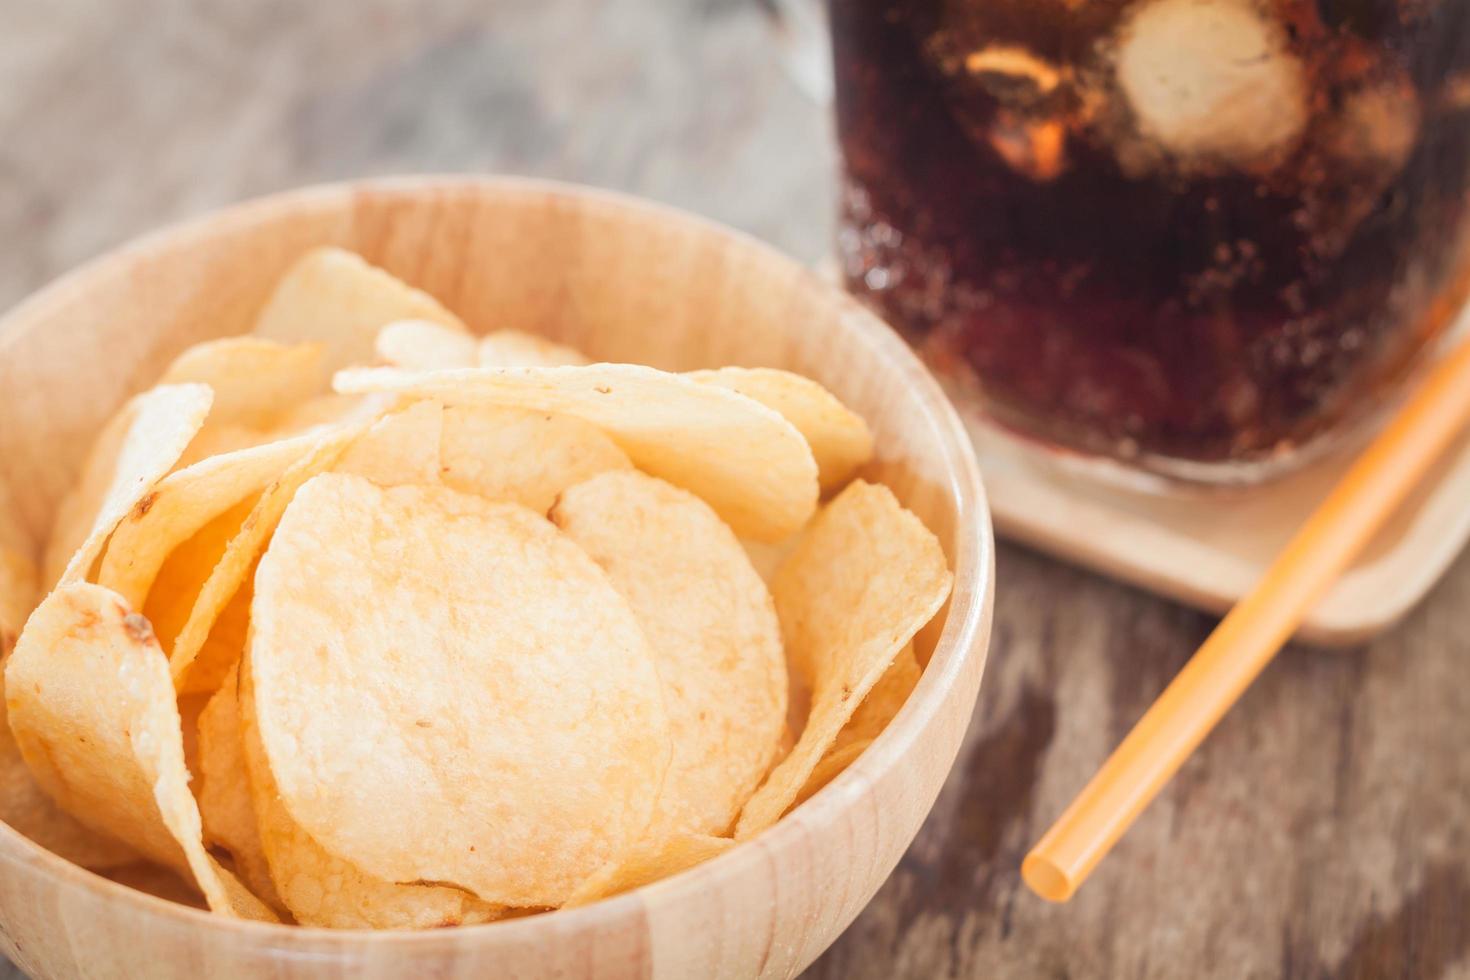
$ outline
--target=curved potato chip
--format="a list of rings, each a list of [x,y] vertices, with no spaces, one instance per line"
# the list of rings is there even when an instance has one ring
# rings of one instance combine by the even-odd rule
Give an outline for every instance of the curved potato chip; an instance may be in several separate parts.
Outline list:
[[[219,516],[259,492],[316,447],[321,440],[316,435],[303,435],[207,458],[187,468],[168,474],[140,499],[113,532],[98,575],[98,582],[122,595],[130,605],[141,606],[169,554]]]
[[[198,720],[208,701],[207,696],[189,696],[177,698],[176,702],[181,724],[181,736],[186,769],[190,775],[191,791],[197,796],[199,788],[197,780],[200,767],[198,736]]]
[[[410,370],[431,370],[477,366],[479,345],[475,339],[462,330],[450,328],[431,321],[419,320],[402,320],[385,325],[378,334],[374,345],[378,356],[389,365]]]
[[[8,723],[7,712],[0,708],[0,819],[33,842],[77,865],[93,870],[112,868],[135,862],[139,859],[135,851],[111,837],[105,836],[78,822],[56,804],[38,785],[24,761]]]
[[[352,443],[332,468],[334,472],[357,475],[384,487],[406,484],[435,484],[440,482],[441,443],[445,425],[443,408],[438,402],[422,401],[382,417],[365,433]]]
[[[863,741],[870,742],[878,737],[898,713],[917,684],[922,672],[910,641],[900,652],[854,712],[851,718],[838,734],[828,755],[833,754],[854,742]]]
[[[211,694],[218,690],[232,668],[240,663],[248,636],[250,604],[253,598],[253,573],[255,562],[248,567],[234,596],[228,600],[216,615],[204,639],[190,662],[181,668],[174,682],[181,697],[197,694]]]
[[[78,823],[56,805],[36,783],[22,757],[8,723],[7,711],[0,705],[0,819],[41,846],[81,866],[96,870],[137,861],[136,853],[114,839],[100,835]],[[0,664],[8,656],[38,598],[39,576],[34,565],[21,550],[18,532],[9,531],[5,515],[0,512]]]
[[[646,636],[662,681],[674,750],[650,832],[655,841],[668,833],[724,834],[767,772],[777,750],[786,720],[787,672],[773,599],[730,530],[701,499],[636,470],[602,475],[567,489],[552,511],[552,520],[599,564],[630,605]]]
[[[752,565],[763,580],[769,584],[773,580],[775,573],[781,564],[794,548],[799,538],[799,532],[778,542],[765,542],[742,539],[741,543]]]
[[[644,366],[599,364],[583,367],[473,369],[433,372],[404,372],[389,368],[340,371],[334,383],[343,392],[389,391],[439,399],[448,404],[489,404],[524,408],[580,417],[606,431],[640,469],[701,496],[741,535],[764,540],[779,540],[804,525],[814,511],[818,493],[816,464],[805,438],[780,414],[736,392]]]
[[[776,411],[793,424],[809,443],[818,466],[821,489],[825,493],[842,487],[873,454],[873,439],[866,422],[821,385],[807,377],[778,369],[764,368],[725,367],[719,369],[688,372],[691,378],[741,393]]]
[[[782,735],[778,745],[776,760],[777,763],[787,755],[795,745],[796,739],[795,731],[789,721],[783,728]]]
[[[851,741],[836,747],[821,759],[797,794],[788,808],[788,811],[804,802],[828,784],[855,761],[871,744],[872,740],[865,738]]]
[[[150,621],[166,655],[171,654],[177,638],[185,627],[203,586],[223,556],[230,540],[236,535],[258,500],[258,493],[243,500],[211,521],[171,552],[155,576],[143,606],[143,613]]]
[[[238,666],[233,668],[198,717],[199,775],[197,794],[205,843],[228,851],[241,878],[254,894],[278,911],[285,908],[273,882],[259,832],[242,736],[238,694]]]
[[[480,340],[478,351],[478,365],[484,367],[543,367],[587,365],[591,362],[584,354],[572,347],[554,342],[538,336],[511,329],[503,329],[489,333]]]
[[[42,788],[78,821],[124,841],[146,856],[193,878],[214,910],[233,916],[272,920],[276,918],[205,852],[198,809],[188,786],[181,723],[164,657],[145,618],[133,612],[117,594],[96,585],[73,583],[55,590],[34,612],[6,666],[6,689],[10,723],[21,752]]]
[[[243,615],[235,620],[242,623],[238,638],[232,633],[224,642],[213,642],[228,609],[242,611],[239,594],[292,497],[305,482],[334,465],[351,444],[362,435],[362,429],[340,428],[317,439],[314,446],[261,494],[200,589],[184,627],[179,631],[169,654],[169,667],[180,694],[212,692],[243,652]],[[207,649],[214,655],[207,660],[198,659]],[[243,610],[248,617],[248,604]]]
[[[266,430],[234,425],[215,425],[208,421],[186,451],[175,469],[182,469],[209,457],[254,447],[268,442],[285,440],[311,432],[320,435],[326,430],[346,426],[371,425],[393,410],[398,399],[390,395],[363,396],[328,393],[309,398],[285,410],[277,419],[274,426]]]
[[[321,247],[304,254],[283,276],[256,321],[254,335],[285,342],[318,342],[324,347],[320,385],[324,389],[332,371],[351,365],[374,363],[374,346],[379,330],[390,322],[408,319],[428,320],[464,333],[464,324],[431,296],[408,285],[351,252],[332,247]]]
[[[209,385],[215,395],[209,418],[211,425],[230,425],[260,429],[269,427],[282,413],[323,390],[322,348],[316,344],[288,344],[253,336],[237,336],[202,342],[183,351],[165,371],[158,384],[197,382]]]
[[[262,747],[255,717],[253,685],[247,659],[239,688],[239,724],[260,844],[278,894],[297,921],[303,925],[344,929],[433,928],[494,920],[503,912],[460,889],[427,883],[398,884],[370,876],[356,866],[329,853],[296,823],[281,803],[280,794]]]
[[[339,424],[319,427],[276,445],[307,446],[295,461],[299,467],[286,473],[268,493],[250,496],[215,518],[170,553],[150,588],[144,608],[170,657],[181,694],[213,693],[238,661],[244,648],[251,600],[250,571],[281,512],[299,483],[330,466],[352,470],[390,484],[402,482],[437,482],[440,406],[423,403],[379,419],[366,432]]]
[[[333,392],[307,400],[285,414],[272,431],[279,439],[324,426],[371,424],[394,407],[397,399],[390,395],[344,395]]]
[[[451,488],[495,500],[517,502],[544,515],[564,489],[604,471],[632,469],[632,462],[603,431],[579,418],[494,406],[451,406],[445,409],[441,456],[442,482]]]
[[[213,401],[212,390],[201,383],[158,387],[134,397],[113,417],[94,444],[79,481],[60,506],[44,560],[46,581],[54,585],[86,578],[113,529],[175,465],[201,427]]]
[[[735,843],[733,839],[692,833],[677,833],[640,846],[622,861],[605,866],[585,881],[564,904],[563,908],[573,908],[640,887],[674,875],[720,855],[733,847]]]
[[[273,436],[268,432],[238,425],[223,424],[215,425],[207,419],[205,424],[195,436],[175,465],[173,473],[211,457],[254,447],[271,440]]]
[[[313,479],[296,494],[257,570],[248,661],[259,737],[285,809],[312,839],[371,875],[391,881],[454,884],[491,903],[515,906],[557,906],[585,877],[630,846],[648,824],[671,748],[657,672],[636,619],[596,564],[550,523],[527,509],[435,487],[378,488],[358,478],[330,474]]]
[[[903,508],[888,488],[856,480],[818,514],[778,573],[772,589],[791,665],[805,677],[813,693],[808,721],[793,751],[775,768],[744,809],[737,826],[737,838],[746,838],[769,827],[787,810],[861,702],[917,631],[939,611],[948,595],[952,579],[940,543],[918,518]]]

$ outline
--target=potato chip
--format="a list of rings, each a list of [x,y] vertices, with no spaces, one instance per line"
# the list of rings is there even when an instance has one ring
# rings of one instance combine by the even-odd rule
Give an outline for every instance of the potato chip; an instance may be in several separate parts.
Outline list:
[[[922,672],[911,641],[899,653],[838,734],[831,748],[814,769],[810,777],[792,802],[791,807],[797,806],[813,795],[848,767],[882,732],[897,714],[917,684]]]
[[[214,910],[233,916],[272,920],[276,918],[208,855],[202,843],[199,812],[188,786],[180,718],[162,652],[145,617],[134,613],[116,593],[95,585],[73,582],[54,591],[33,614],[6,666],[6,690],[10,724],[22,754],[40,784],[68,813],[94,829],[121,839],[147,857],[192,877]]]
[[[900,652],[854,712],[851,718],[838,734],[828,755],[835,753],[853,742],[865,741],[869,742],[877,738],[897,714],[917,684],[921,674],[911,641]]]
[[[735,843],[732,839],[692,833],[678,833],[641,846],[622,861],[605,866],[580,885],[563,907],[572,908],[644,886],[679,873],[720,855],[732,848]]]
[[[604,474],[568,489],[554,507],[551,518],[604,569],[615,588],[627,599],[651,647],[663,686],[674,750],[650,832],[655,837],[679,831],[704,834],[724,834],[766,773],[776,752],[786,720],[787,676],[779,625],[770,595],[731,531],[705,503],[687,492],[635,471]]]
[[[413,404],[378,420],[368,431],[354,441],[332,468],[335,472],[357,475],[384,487],[405,484],[435,484],[440,481],[441,445],[444,428],[444,409],[438,402],[426,401]]]
[[[631,846],[647,825],[669,760],[670,742],[658,676],[638,622],[592,560],[544,518],[522,507],[434,487],[378,488],[359,478],[329,474],[309,481],[293,499],[257,572],[248,659],[259,738],[284,807],[311,839],[375,877],[398,882],[430,881],[462,887],[487,902],[513,906],[557,906],[587,876]]]
[[[259,558],[248,567],[238,590],[219,611],[191,662],[180,668],[180,674],[174,681],[181,696],[196,694],[211,694],[218,690],[232,668],[238,664],[246,647],[250,618],[250,605],[253,599],[253,573]]]
[[[219,516],[170,553],[150,589],[144,611],[154,623],[165,651],[173,657],[179,638],[189,630],[178,658],[181,693],[215,691],[244,649],[251,597],[250,574],[264,539],[255,525],[230,554],[228,548],[259,504],[260,494],[255,494]],[[387,484],[437,482],[440,406],[425,402],[379,420],[366,433],[356,436],[332,467],[360,474]],[[290,440],[289,444],[305,443],[309,454],[325,435],[320,432]],[[284,507],[295,481],[272,493],[278,507]],[[233,597],[217,608],[219,597],[237,577],[241,580]],[[298,481],[321,470],[320,463],[310,463],[295,477]],[[198,600],[213,578],[209,600],[201,607]],[[276,517],[261,516],[266,526],[272,527]]]
[[[787,725],[775,762],[784,759],[795,743],[795,733],[799,733],[804,726],[810,706],[810,695],[805,678],[797,672],[788,671]],[[800,539],[800,531],[780,541],[772,543],[744,540],[740,541],[752,565],[769,587],[780,566],[795,548]]]
[[[788,755],[796,743],[795,731],[788,721],[783,729],[773,764],[777,764]]]
[[[36,783],[24,761],[10,729],[5,709],[0,705],[0,819],[41,846],[81,866],[97,870],[138,860],[135,852],[113,839],[102,837],[61,811]],[[38,598],[39,578],[37,569],[22,550],[23,546],[19,529],[12,530],[6,514],[0,512],[0,664],[11,651]]]
[[[323,383],[322,350],[318,344],[287,344],[259,337],[241,336],[208,341],[192,346],[179,355],[166,370],[159,384],[207,383],[215,394],[209,418],[211,425],[228,425],[262,429],[270,427],[282,413],[326,389]]]
[[[804,802],[827,785],[853,763],[871,743],[872,739],[865,738],[851,741],[836,747],[821,759],[791,803],[788,810]]]
[[[774,770],[746,806],[737,825],[737,838],[749,837],[769,827],[786,811],[856,709],[913,635],[938,612],[948,594],[952,580],[939,540],[911,513],[905,510],[886,487],[855,481],[820,512],[778,572],[772,589],[791,666],[805,677],[813,695],[808,720],[795,748]]]
[[[353,253],[337,248],[323,247],[308,252],[285,273],[258,318],[253,332],[256,336],[290,343],[315,341],[323,346],[321,385],[324,389],[332,371],[351,365],[374,363],[374,346],[379,330],[390,322],[409,319],[426,320],[463,332],[465,325],[434,298],[406,284]]]
[[[164,900],[200,909],[209,908],[196,889],[176,872],[161,865],[144,861],[134,861],[125,865],[107,870],[102,875],[115,882]]]
[[[138,860],[136,852],[119,842],[100,834],[77,822],[55,804],[36,784],[8,727],[0,734],[0,820],[34,843],[72,863],[90,870],[99,870],[124,865]]]
[[[789,683],[788,692],[788,708],[786,737],[780,750],[778,760],[784,760],[794,748],[800,733],[804,730],[811,706],[811,693],[806,680],[798,671],[788,670]]]
[[[545,367],[586,365],[592,362],[583,354],[574,348],[517,330],[503,329],[489,333],[479,341],[478,364],[483,367]]]
[[[441,479],[447,487],[495,500],[512,501],[545,515],[563,489],[606,471],[632,469],[627,455],[601,430],[580,418],[492,406],[451,406],[444,411]]]
[[[211,693],[243,652],[243,631],[224,642],[208,643],[217,635],[226,610],[240,609],[238,594],[294,494],[308,480],[332,466],[362,433],[361,429],[343,428],[324,436],[261,495],[202,586],[183,629],[179,633],[169,654],[169,668],[180,693]],[[209,659],[198,659],[206,650],[213,653]]]
[[[93,870],[116,867],[138,861],[137,853],[119,841],[101,834],[79,823],[63,810],[40,788],[25,763],[8,723],[7,712],[0,708],[0,819],[40,846],[80,866]]]
[[[367,396],[332,393],[307,400],[283,415],[272,431],[276,437],[285,437],[325,426],[371,424],[393,407],[397,400],[393,395],[380,395]]]
[[[821,491],[826,493],[843,486],[873,454],[873,439],[866,422],[821,385],[806,377],[779,369],[763,368],[724,367],[719,369],[688,372],[690,377],[744,394],[779,413],[794,425],[810,445],[818,466]]]
[[[240,679],[239,723],[260,844],[278,894],[299,924],[342,929],[392,928],[433,928],[497,919],[503,910],[480,901],[461,889],[428,883],[398,884],[368,875],[358,867],[329,853],[299,826],[283,806],[274,777],[264,755],[255,718],[253,683],[248,668]]]
[[[580,417],[606,431],[640,469],[701,496],[742,536],[777,541],[804,525],[815,509],[818,491],[815,460],[802,434],[776,412],[733,391],[643,366],[602,364],[583,367],[475,369],[415,373],[383,368],[339,372],[335,383],[342,392],[390,391],[439,399],[448,404],[488,404],[523,408]]]
[[[120,593],[131,606],[142,605],[163,563],[177,547],[223,513],[262,490],[315,448],[320,439],[313,435],[304,435],[207,458],[165,477],[135,504],[113,533],[98,575],[98,583]]]
[[[198,720],[208,701],[208,696],[192,695],[178,698],[176,702],[181,724],[181,735],[186,769],[190,775],[191,790],[197,798],[199,788],[197,778],[200,768],[198,737]]]
[[[245,754],[238,697],[238,667],[234,666],[198,717],[199,775],[197,794],[205,843],[228,852],[240,877],[250,890],[279,913],[286,909],[276,889],[261,841]]]
[[[208,458],[254,447],[272,440],[273,436],[271,432],[243,426],[228,424],[213,424],[207,418],[205,424],[191,441],[175,466],[173,472],[184,469]]]
[[[752,565],[765,582],[770,583],[780,565],[795,547],[799,537],[799,533],[777,542],[765,542],[742,539],[741,543]]]
[[[402,320],[387,324],[377,335],[375,346],[379,358],[391,366],[412,370],[433,370],[478,366],[479,346],[477,340],[462,330],[446,327],[438,323],[422,320]]]
[[[202,425],[212,402],[212,391],[203,384],[160,386],[135,397],[109,422],[93,446],[79,482],[61,504],[45,558],[45,581],[54,585],[86,578],[113,529],[176,463]]]
[[[152,624],[166,655],[171,654],[177,638],[187,624],[201,589],[223,556],[228,545],[258,502],[259,493],[246,498],[211,521],[171,552],[157,573],[144,603],[143,612]]]

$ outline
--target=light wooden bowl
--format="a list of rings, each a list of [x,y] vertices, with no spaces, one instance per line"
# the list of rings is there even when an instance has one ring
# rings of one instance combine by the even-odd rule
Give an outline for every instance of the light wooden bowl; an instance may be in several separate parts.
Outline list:
[[[988,514],[971,444],[939,387],[894,333],[844,295],[759,243],[692,217],[605,194],[524,181],[426,178],[316,188],[246,204],[152,235],[54,283],[0,321],[0,498],[39,544],[56,502],[73,478],[92,435],[127,395],[152,381],[173,354],[197,340],[244,332],[278,274],[307,247],[331,242],[351,249],[438,297],[478,330],[511,325],[575,344],[596,357],[680,369],[734,364],[783,366],[818,378],[871,422],[879,454],[867,475],[887,483],[941,537],[956,576],[952,602],[920,639],[930,663],[915,693],[889,729],[844,775],[765,834],[706,865],[628,895],[577,910],[474,927],[424,932],[356,933],[236,922],[135,892],[66,863],[0,824],[0,949],[36,977],[583,977],[790,977],[805,967],[846,927],[891,872],[930,809],[960,745],[982,677],[993,592],[993,546]]]

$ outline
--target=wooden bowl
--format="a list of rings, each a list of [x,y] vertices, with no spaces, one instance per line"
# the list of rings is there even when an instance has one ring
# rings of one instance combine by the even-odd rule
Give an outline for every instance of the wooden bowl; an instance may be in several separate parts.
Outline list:
[[[788,977],[800,971],[830,944],[870,899],[913,839],[950,769],[972,711],[984,665],[993,592],[993,539],[972,445],[939,387],[895,334],[846,296],[755,241],[690,216],[601,193],[525,181],[458,178],[394,180],[310,189],[245,204],[145,238],[65,276],[0,320],[0,507],[13,511],[37,547],[96,430],[127,395],[152,382],[173,354],[201,339],[245,332],[277,276],[309,246],[331,243],[349,248],[436,296],[478,330],[511,325],[575,344],[595,357],[680,369],[736,364],[786,367],[816,377],[867,418],[877,436],[878,458],[866,475],[886,483],[941,537],[956,577],[952,602],[919,639],[929,666],[905,709],[852,768],[771,830],[706,865],[633,893],[580,909],[480,926],[425,932],[357,933],[237,922],[147,896],[68,864],[0,824],[0,949],[36,977],[603,977]]]

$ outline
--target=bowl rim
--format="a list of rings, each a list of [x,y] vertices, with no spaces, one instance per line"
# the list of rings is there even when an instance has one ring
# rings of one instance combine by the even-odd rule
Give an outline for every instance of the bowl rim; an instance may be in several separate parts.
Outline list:
[[[432,174],[380,177],[316,184],[245,200],[189,217],[124,241],[45,284],[0,315],[0,357],[23,324],[46,315],[48,306],[71,301],[76,290],[93,288],[145,256],[179,248],[314,206],[348,208],[359,195],[413,195],[450,192],[521,194],[597,203],[623,214],[678,224],[699,234],[720,236],[802,271],[811,284],[840,310],[840,328],[850,332],[874,356],[904,373],[925,421],[939,433],[951,464],[943,489],[955,502],[954,582],[939,638],[920,681],[895,718],[854,763],[822,789],[763,832],[711,860],[659,881],[582,907],[449,929],[344,930],[236,919],[163,899],[114,881],[59,857],[0,821],[0,864],[22,863],[62,884],[135,906],[140,914],[164,917],[173,926],[220,930],[269,945],[341,950],[345,947],[435,946],[448,938],[517,941],[548,928],[571,933],[639,919],[649,896],[672,902],[695,899],[720,878],[737,877],[753,866],[779,863],[862,799],[883,774],[899,764],[934,717],[973,659],[983,671],[994,590],[994,541],[990,513],[975,451],[960,417],[936,379],[892,328],[845,292],[788,255],[752,235],[691,212],[626,193],[574,183],[516,176]]]

